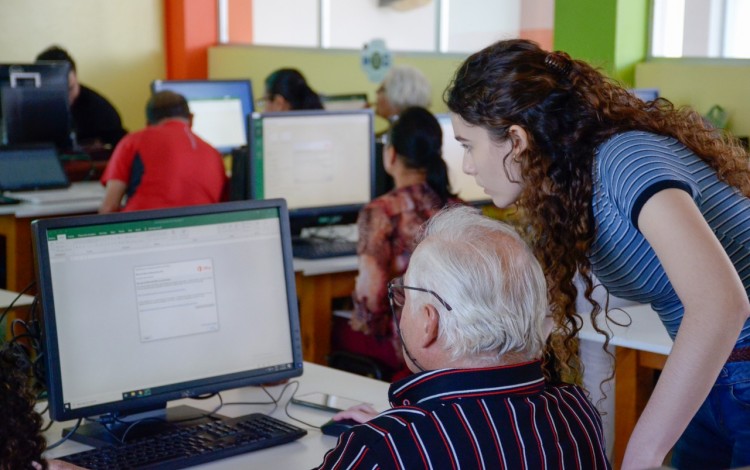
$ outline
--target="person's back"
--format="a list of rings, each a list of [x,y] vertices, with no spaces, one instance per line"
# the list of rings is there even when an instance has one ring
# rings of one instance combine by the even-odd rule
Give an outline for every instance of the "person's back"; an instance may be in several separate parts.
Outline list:
[[[442,158],[442,130],[436,118],[424,108],[413,107],[405,110],[390,131],[390,144],[385,147],[383,158],[386,171],[394,177],[396,188],[372,201],[361,210],[358,217],[359,240],[358,244],[359,272],[354,293],[355,309],[350,328],[338,327],[333,339],[335,348],[367,356],[386,368],[386,377],[395,372],[397,378],[404,369],[398,340],[393,329],[385,287],[388,280],[404,273],[414,248],[414,239],[422,224],[447,204],[462,203],[450,190],[446,164]]]
[[[603,444],[601,422],[596,410],[580,388],[572,385],[545,386],[540,360],[525,364],[481,369],[475,372],[446,369],[416,375],[392,384],[389,400],[395,406],[355,429],[353,433],[345,436],[346,444],[326,456],[323,468],[334,468],[333,461],[349,462],[357,461],[359,468],[459,468],[516,469],[575,468],[584,469],[609,468]]]
[[[182,96],[168,91],[156,93],[149,102],[147,109],[150,125],[143,130],[129,134],[118,144],[101,179],[107,187],[107,194],[99,212],[108,212],[118,209],[123,195],[128,195],[123,211],[207,204],[219,202],[226,198],[227,180],[221,156],[214,148],[194,134],[190,129],[191,118],[187,104]]]

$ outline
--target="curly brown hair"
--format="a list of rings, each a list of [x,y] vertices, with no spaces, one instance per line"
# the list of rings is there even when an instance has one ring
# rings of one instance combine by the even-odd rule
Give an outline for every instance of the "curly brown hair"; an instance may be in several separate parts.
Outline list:
[[[23,353],[7,345],[0,348],[0,408],[3,416],[0,420],[0,470],[10,470],[26,468],[31,468],[32,462],[36,462],[44,468],[48,467],[42,456],[47,443],[41,434],[42,418],[34,409],[35,397],[29,385],[30,377],[28,370],[28,363]]]
[[[594,239],[595,231],[592,209],[592,166],[597,148],[613,136],[626,131],[639,130],[673,137],[689,148],[715,170],[720,178],[750,197],[750,177],[747,154],[737,141],[707,124],[698,113],[687,107],[678,108],[664,98],[645,103],[586,62],[571,59],[565,52],[547,52],[529,40],[507,40],[498,42],[470,56],[458,69],[444,96],[449,109],[469,124],[483,127],[497,143],[506,140],[510,126],[519,125],[528,134],[528,145],[520,160],[524,187],[517,203],[525,216],[523,231],[545,271],[549,289],[550,305],[557,327],[549,346],[554,353],[547,356],[556,360],[553,369],[562,378],[579,378],[581,370],[575,338],[583,323],[575,308],[577,289],[574,284],[575,272],[580,272],[584,285],[584,296],[593,304],[592,321],[599,332],[596,320],[602,308],[592,297],[594,287],[587,255]]]

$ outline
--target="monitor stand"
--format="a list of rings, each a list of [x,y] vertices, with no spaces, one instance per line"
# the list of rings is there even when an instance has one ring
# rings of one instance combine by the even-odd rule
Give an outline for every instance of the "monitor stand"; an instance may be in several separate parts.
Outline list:
[[[111,445],[121,445],[122,435],[126,436],[126,442],[155,435],[171,432],[182,426],[192,426],[224,418],[224,416],[213,414],[203,410],[184,405],[172,407],[126,416],[127,421],[122,420],[114,421],[106,427],[99,422],[91,422],[81,425],[74,434],[70,436],[71,440],[95,447],[99,447]],[[62,436],[67,436],[74,428],[65,428]]]

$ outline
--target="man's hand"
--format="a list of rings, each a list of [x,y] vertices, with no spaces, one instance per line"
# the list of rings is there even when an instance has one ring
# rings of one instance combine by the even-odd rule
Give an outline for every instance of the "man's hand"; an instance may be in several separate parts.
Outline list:
[[[379,413],[369,404],[358,404],[338,413],[333,416],[333,421],[339,421],[345,419],[352,419],[360,423],[364,423],[376,417]]]

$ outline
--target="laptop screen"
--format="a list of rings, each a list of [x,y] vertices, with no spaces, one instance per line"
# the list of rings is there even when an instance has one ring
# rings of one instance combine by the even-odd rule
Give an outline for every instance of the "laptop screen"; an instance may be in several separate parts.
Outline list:
[[[10,146],[0,147],[0,190],[7,191],[19,191],[41,189],[63,188],[69,186],[69,181],[64,171],[55,146]]]

